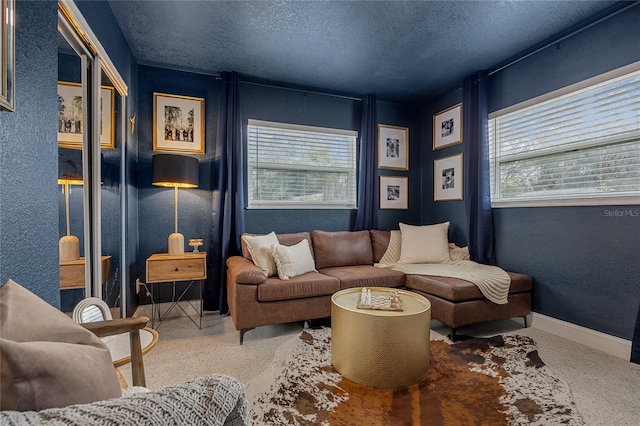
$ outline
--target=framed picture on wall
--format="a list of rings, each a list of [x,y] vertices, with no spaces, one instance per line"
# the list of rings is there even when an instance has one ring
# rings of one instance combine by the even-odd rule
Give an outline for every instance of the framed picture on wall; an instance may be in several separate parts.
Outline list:
[[[4,109],[10,111],[14,111],[14,98],[15,60],[15,27],[14,23],[15,9],[15,0],[0,0],[0,96],[0,109]]]
[[[408,177],[396,176],[380,176],[380,209],[408,209]]]
[[[463,153],[434,160],[434,201],[463,200]]]
[[[58,146],[77,149],[82,149],[83,137],[82,106],[83,101],[82,96],[82,84],[66,82],[58,82]],[[101,86],[101,125],[100,142],[101,148],[115,148],[115,92],[113,87],[105,86]]]
[[[462,103],[461,103],[438,113],[433,116],[433,150],[444,148],[456,144],[462,143],[463,139],[462,124]]]
[[[378,136],[378,167],[381,169],[404,170],[408,170],[408,151],[409,145],[408,133],[409,129],[405,127],[392,126],[379,124],[378,129],[379,131]]]
[[[191,97],[158,93],[154,93],[153,151],[174,151],[200,154],[204,154],[204,99]]]

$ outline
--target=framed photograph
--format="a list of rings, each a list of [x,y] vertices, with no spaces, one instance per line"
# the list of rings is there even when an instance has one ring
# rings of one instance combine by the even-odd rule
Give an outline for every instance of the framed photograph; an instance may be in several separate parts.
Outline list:
[[[13,111],[15,106],[14,94],[15,66],[15,27],[14,23],[15,11],[15,0],[0,0],[0,102],[0,109],[4,109],[9,111]]]
[[[434,160],[434,201],[463,200],[463,153]]]
[[[380,176],[380,209],[408,209],[408,177],[394,176]]]
[[[433,116],[433,150],[435,150],[457,144],[462,143],[463,139],[462,126],[462,103],[461,103],[438,113]]]
[[[82,149],[83,132],[82,111],[82,84],[66,82],[58,82],[58,146],[77,149]],[[110,149],[115,148],[115,92],[113,87],[105,86],[101,86],[101,127],[100,142],[101,148],[106,148]]]
[[[154,112],[153,151],[175,151],[199,154],[204,154],[204,99],[159,93],[154,93]]]
[[[408,133],[409,129],[405,127],[392,126],[379,124],[378,143],[379,147],[378,154],[378,168],[382,169],[403,170],[408,170],[408,142],[409,144]]]

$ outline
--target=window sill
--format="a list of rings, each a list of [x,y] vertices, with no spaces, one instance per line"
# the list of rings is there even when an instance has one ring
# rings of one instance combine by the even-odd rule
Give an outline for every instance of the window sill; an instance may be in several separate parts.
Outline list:
[[[572,198],[568,197],[560,198],[530,199],[525,200],[523,199],[513,200],[491,201],[491,208],[533,207],[546,207],[569,206],[596,206],[619,205],[640,205],[640,195],[634,196],[621,196],[599,197],[590,197]]]

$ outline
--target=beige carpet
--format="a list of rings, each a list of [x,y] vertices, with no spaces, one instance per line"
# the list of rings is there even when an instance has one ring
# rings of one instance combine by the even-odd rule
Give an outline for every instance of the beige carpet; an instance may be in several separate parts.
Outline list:
[[[303,323],[297,323],[260,327],[247,333],[244,344],[240,347],[238,334],[233,325],[230,317],[208,312],[203,319],[203,329],[199,330],[188,318],[168,318],[159,329],[159,341],[155,348],[144,357],[148,387],[155,389],[213,373],[230,375],[246,383],[266,370],[272,363],[278,347],[295,337],[303,328]],[[515,333],[531,337],[535,340],[544,362],[570,385],[575,403],[586,424],[596,426],[628,426],[637,424],[640,417],[640,404],[637,399],[640,386],[640,366],[558,337],[534,328],[522,329],[522,320],[508,320],[499,322],[460,329],[458,333],[480,337],[492,336],[496,334]],[[432,329],[446,335],[447,328],[432,320]],[[130,369],[126,365],[121,371],[130,382]]]

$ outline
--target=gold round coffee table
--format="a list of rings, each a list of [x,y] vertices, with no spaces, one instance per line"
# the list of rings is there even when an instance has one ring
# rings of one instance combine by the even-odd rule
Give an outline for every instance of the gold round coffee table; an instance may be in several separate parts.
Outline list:
[[[395,388],[408,386],[424,380],[429,373],[430,361],[430,335],[431,303],[425,298],[415,293],[403,290],[397,290],[403,311],[393,311],[356,308],[362,288],[353,288],[337,292],[332,296],[331,319],[332,334],[331,357],[333,366],[343,377],[358,383],[378,388]],[[387,295],[395,289],[374,287],[370,289],[373,296]]]

